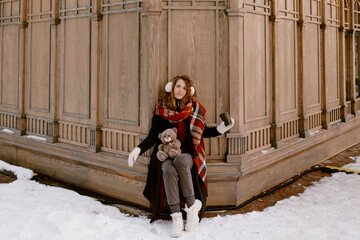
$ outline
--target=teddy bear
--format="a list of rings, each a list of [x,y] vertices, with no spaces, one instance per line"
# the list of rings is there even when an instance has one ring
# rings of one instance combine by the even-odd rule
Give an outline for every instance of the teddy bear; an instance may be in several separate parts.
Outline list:
[[[170,157],[170,158],[174,158],[179,155],[181,154],[181,148],[180,150],[181,145],[180,141],[176,138],[177,136],[177,129],[175,128],[171,128],[167,129],[158,135],[162,142],[158,147],[157,157],[160,161],[164,161]]]

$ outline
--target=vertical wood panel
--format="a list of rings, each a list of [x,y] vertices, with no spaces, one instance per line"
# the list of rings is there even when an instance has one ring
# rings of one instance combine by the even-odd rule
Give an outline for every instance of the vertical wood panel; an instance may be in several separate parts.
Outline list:
[[[327,44],[326,48],[327,50],[328,61],[326,61],[327,81],[327,98],[329,102],[335,101],[339,99],[339,53],[338,46],[339,48],[338,39],[339,35],[338,34],[338,29],[333,27],[331,27],[326,30],[327,40],[326,42]]]
[[[2,33],[2,55],[1,64],[2,69],[1,74],[1,104],[7,105],[13,107],[17,107],[18,103],[18,70],[19,64],[18,59],[19,55],[19,30],[18,26],[14,25],[7,25],[1,27]]]
[[[181,74],[189,74],[195,81],[195,86],[198,94],[199,100],[207,110],[206,118],[208,122],[216,122],[216,42],[216,38],[215,34],[216,30],[215,17],[215,11],[198,10],[196,11],[180,11],[172,10],[171,15],[171,24],[169,32],[171,40],[171,53],[170,57],[171,65],[171,77]]]
[[[296,60],[295,60],[297,55],[296,46],[295,42],[297,37],[296,34],[296,21],[291,21],[284,20],[279,23],[280,32],[278,41],[280,42],[281,49],[278,50],[280,51],[279,58],[279,94],[280,114],[288,112],[297,109],[297,80],[296,75],[297,71]]]
[[[256,119],[267,116],[267,103],[268,105],[267,96],[268,98],[267,89],[267,61],[266,46],[267,38],[266,40],[267,25],[266,16],[252,14],[246,16],[244,26],[244,91],[243,95],[244,97],[245,121],[255,120]]]
[[[65,115],[68,114],[80,117],[89,117],[89,65],[90,61],[89,56],[89,50],[90,46],[89,37],[90,33],[89,20],[86,16],[81,18],[66,19],[63,24],[63,48],[63,91],[63,111]]]
[[[25,94],[28,95],[27,102],[27,107],[31,110],[46,112],[50,112],[50,68],[51,36],[49,20],[51,19],[52,7],[52,1],[44,0],[27,0],[27,20],[28,24],[27,33],[27,52],[26,61],[27,59],[28,92]]]
[[[42,1],[40,0],[30,0],[30,1],[28,0],[28,11],[30,13],[34,13],[34,12],[36,13],[41,12],[41,7]],[[29,10],[30,7],[31,10]],[[49,0],[48,2],[50,2]]]
[[[106,36],[107,48],[107,88],[106,87],[107,94],[106,98],[107,106],[107,120],[117,120],[132,123],[137,123],[138,121],[139,112],[138,67],[138,12],[125,12],[124,13],[112,14],[108,14],[106,21],[107,25],[107,32]]]
[[[7,107],[18,108],[19,86],[19,57],[20,31],[18,25],[17,25],[20,21],[20,0],[10,0],[8,1],[1,1],[0,4],[0,104],[1,104]]]
[[[79,0],[60,0],[64,2],[64,5],[66,9],[76,8],[77,7],[76,4],[78,1]]]
[[[77,4],[78,2],[78,7],[84,7],[88,6],[89,2],[89,0],[76,0]]]
[[[219,47],[219,64],[218,68],[219,74],[218,84],[219,88],[218,103],[218,109],[219,111],[215,117],[220,121],[219,114],[225,111],[230,111],[230,88],[229,83],[230,85],[229,76],[229,28],[228,19],[224,11],[219,11],[219,33],[218,31],[219,39],[218,43]],[[226,150],[226,145],[225,148]]]
[[[304,86],[306,101],[308,107],[320,104],[320,64],[319,60],[320,56],[320,44],[319,46],[320,35],[319,31],[320,31],[318,24],[309,24],[306,26],[305,37],[304,52]]]
[[[50,105],[49,107],[50,95],[49,96],[50,89],[49,75],[50,65],[49,59],[50,55],[50,28],[48,22],[38,22],[34,23],[31,23],[29,30],[29,68],[30,100],[30,109],[34,110],[44,110],[49,111]]]

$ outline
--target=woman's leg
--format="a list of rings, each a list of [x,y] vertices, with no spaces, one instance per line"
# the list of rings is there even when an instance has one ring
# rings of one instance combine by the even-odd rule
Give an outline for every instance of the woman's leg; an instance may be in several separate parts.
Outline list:
[[[184,153],[179,155],[174,159],[173,163],[177,171],[179,180],[180,180],[180,185],[188,207],[191,207],[195,201],[193,184],[191,172],[194,162],[192,156],[188,153]]]
[[[185,227],[185,231],[190,231],[198,226],[199,220],[198,213],[202,207],[201,201],[197,199],[195,201],[194,193],[194,189],[192,179],[191,170],[193,166],[193,157],[189,154],[181,154],[174,159],[174,164],[177,171],[179,175],[180,184],[183,194],[186,199],[185,211],[187,212],[187,219]]]
[[[181,211],[180,213],[180,205],[179,192],[178,181],[179,179],[177,170],[176,170],[172,160],[167,160],[162,163],[163,178],[165,190],[169,206],[172,213],[171,215],[172,219],[172,225],[170,233],[170,237],[179,237],[182,235],[184,228],[184,224]]]
[[[163,178],[164,182],[164,186],[168,204],[172,213],[180,212],[180,204],[179,193],[178,182],[179,178],[178,173],[174,165],[172,160],[168,159],[162,163]]]

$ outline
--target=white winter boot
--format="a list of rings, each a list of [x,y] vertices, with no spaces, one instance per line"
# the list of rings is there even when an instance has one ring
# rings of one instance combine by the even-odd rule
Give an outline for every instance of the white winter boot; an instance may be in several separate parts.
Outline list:
[[[183,234],[184,226],[183,220],[182,218],[182,214],[181,212],[171,213],[172,220],[172,224],[170,236],[175,238],[179,237]]]
[[[199,218],[198,213],[200,210],[202,206],[202,202],[200,200],[196,199],[193,205],[192,205],[189,209],[185,203],[185,210],[187,213],[187,220],[185,225],[185,229],[186,231],[190,231],[194,229],[198,226],[199,222]]]

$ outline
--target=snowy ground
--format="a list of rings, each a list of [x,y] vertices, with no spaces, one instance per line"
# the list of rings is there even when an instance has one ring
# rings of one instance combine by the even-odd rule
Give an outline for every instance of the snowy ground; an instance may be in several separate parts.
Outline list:
[[[9,184],[0,184],[0,240],[83,240],[152,239],[169,239],[171,221],[160,221],[150,224],[148,219],[144,217],[133,217],[120,213],[117,208],[106,206],[91,198],[80,195],[74,191],[43,185],[31,180],[32,171],[7,164],[0,160],[0,171],[3,169],[14,172],[19,179]],[[319,239],[329,240],[336,239],[360,239],[360,175],[354,174],[337,173],[325,178],[308,188],[299,196],[280,201],[274,206],[261,211],[223,217],[204,218],[197,229],[191,232],[185,232],[181,239],[242,239],[246,240],[257,239],[295,240],[300,239],[308,240]],[[343,167],[360,170],[360,155],[354,163]]]

